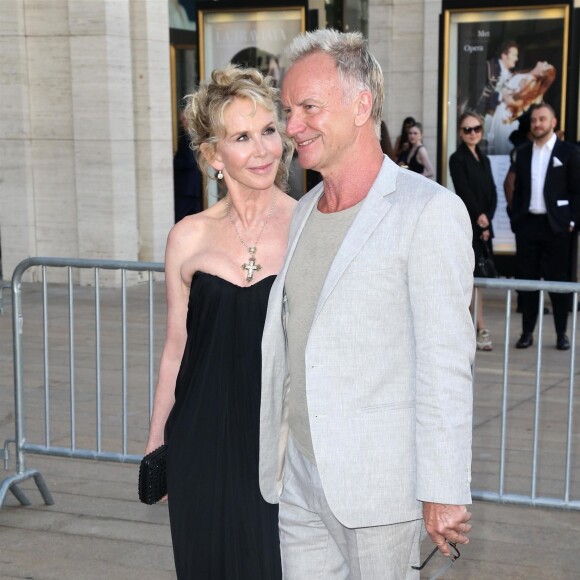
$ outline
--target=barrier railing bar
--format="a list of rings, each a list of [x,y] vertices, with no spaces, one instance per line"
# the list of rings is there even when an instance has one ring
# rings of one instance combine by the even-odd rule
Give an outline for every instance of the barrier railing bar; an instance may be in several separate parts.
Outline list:
[[[574,397],[575,358],[577,321],[578,317],[578,294],[574,292],[572,304],[572,329],[571,352],[569,379],[569,393],[568,406],[567,429],[566,461],[565,480],[565,486],[564,497],[565,501],[569,501],[570,497],[570,484],[571,474],[572,452],[573,441]]]
[[[509,370],[508,366],[509,354],[509,342],[511,318],[512,291],[508,290],[506,294],[506,318],[504,344],[504,358],[503,373],[501,421],[500,448],[499,486],[499,493],[502,497],[504,493],[505,479],[506,445],[507,429],[508,384]]]
[[[561,282],[540,280],[528,280],[495,278],[475,278],[474,283],[480,288],[486,289],[535,291],[542,291],[550,293],[569,293],[580,292],[580,282]]]
[[[16,468],[18,473],[24,472],[25,468],[25,456],[22,448],[24,428],[24,422],[23,405],[18,403],[21,401],[20,395],[23,389],[22,362],[22,346],[21,337],[23,330],[22,302],[20,278],[21,274],[17,267],[12,280],[12,293],[13,307],[12,311],[13,327],[14,385],[15,385],[14,395],[15,399],[15,426]]]
[[[50,380],[49,376],[48,335],[48,299],[47,270],[45,266],[42,267],[42,288],[43,310],[43,351],[44,373],[44,402],[45,408],[44,412],[45,428],[45,444],[50,447],[51,439],[50,408],[49,388]]]
[[[122,268],[122,353],[122,448],[124,456],[127,452],[127,411],[126,407],[127,401],[127,321],[126,308],[127,304],[126,291],[126,270]]]
[[[539,433],[540,405],[541,401],[541,379],[542,343],[544,316],[544,309],[545,295],[543,289],[539,295],[538,340],[536,364],[535,393],[535,402],[533,432],[532,465],[531,497],[535,500],[537,492],[537,473],[538,455],[539,443],[538,445]]]
[[[105,451],[97,452],[96,450],[84,449],[73,449],[66,447],[47,447],[36,444],[24,443],[22,447],[26,452],[32,453],[37,455],[54,456],[82,459],[93,459],[107,461],[111,461],[123,463],[140,463],[143,455],[117,453]]]
[[[71,442],[71,448],[75,450],[76,444],[76,412],[75,389],[75,362],[74,339],[74,305],[73,282],[72,267],[68,266],[68,294],[69,316],[69,394],[71,414],[70,420]]]
[[[149,316],[149,390],[148,388],[149,396],[149,419],[152,415],[154,387],[154,316],[153,301],[153,273],[149,270],[148,283],[148,294]]]
[[[492,501],[498,503],[510,503],[528,506],[580,510],[580,500],[567,501],[557,498],[540,496],[532,499],[528,496],[510,493],[501,495],[495,492],[481,491],[474,491],[472,494],[473,499],[479,500]]]
[[[95,284],[95,356],[96,404],[96,423],[97,451],[101,453],[102,447],[102,398],[101,375],[101,339],[100,316],[100,269],[96,267],[94,276]]]

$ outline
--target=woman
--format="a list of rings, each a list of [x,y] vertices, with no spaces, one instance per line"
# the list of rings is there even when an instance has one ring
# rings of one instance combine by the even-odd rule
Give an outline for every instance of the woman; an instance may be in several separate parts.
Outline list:
[[[258,70],[229,67],[212,72],[212,80],[187,98],[186,116],[193,149],[204,174],[213,173],[226,184],[227,196],[204,212],[186,217],[174,226],[168,237],[165,267],[168,308],[166,340],[162,356],[147,447],[147,453],[167,442],[167,476],[170,523],[178,579],[281,579],[277,507],[262,500],[258,483],[258,457],[261,360],[261,338],[270,288],[283,262],[294,201],[284,191],[293,146],[283,134],[277,114],[278,92],[269,76],[264,78]]]
[[[555,79],[556,73],[554,66],[545,61],[538,61],[532,70],[524,72],[519,72],[510,77],[504,85],[501,92],[501,100],[492,117],[489,117],[485,128],[488,142],[488,153],[497,155],[510,153],[511,147],[509,137],[513,131],[519,128],[518,118],[529,109],[531,105],[542,101],[544,95]]]
[[[413,126],[416,122],[413,117],[409,116],[404,119],[402,125],[401,130],[401,134],[397,137],[394,148],[395,159],[399,157],[403,152],[407,150],[408,146],[408,137],[407,133],[409,128]]]
[[[476,257],[482,253],[482,244],[487,244],[491,251],[491,240],[493,236],[492,220],[494,216],[497,204],[497,194],[489,160],[479,147],[483,132],[483,119],[477,114],[473,112],[467,112],[460,115],[458,123],[460,144],[456,152],[451,155],[449,162],[449,169],[456,193],[466,205],[473,226],[473,247]],[[477,349],[487,351],[491,351],[493,347],[489,332],[486,326],[483,314],[483,294],[481,289],[478,294],[477,325]]]
[[[426,177],[431,178],[435,175],[426,149],[422,143],[422,125],[416,122],[407,132],[409,143],[409,148],[401,153],[397,159],[397,163],[401,166],[405,166],[410,170],[418,173]]]
[[[380,123],[380,139],[381,149],[383,153],[393,161],[396,159],[394,154],[394,150],[391,142],[388,129],[386,124],[384,120]]]

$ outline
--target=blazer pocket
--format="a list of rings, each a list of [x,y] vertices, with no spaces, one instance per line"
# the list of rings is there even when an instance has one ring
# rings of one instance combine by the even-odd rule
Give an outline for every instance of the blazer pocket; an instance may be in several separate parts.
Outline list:
[[[403,267],[402,261],[394,258],[385,260],[376,259],[372,261],[364,262],[366,261],[353,261],[345,271],[346,275],[352,274],[371,273],[377,273],[393,271],[402,271]]]
[[[403,401],[391,403],[384,403],[368,406],[362,407],[358,410],[363,413],[367,413],[376,411],[391,410],[405,408],[415,408],[415,401],[409,400],[407,401]]]

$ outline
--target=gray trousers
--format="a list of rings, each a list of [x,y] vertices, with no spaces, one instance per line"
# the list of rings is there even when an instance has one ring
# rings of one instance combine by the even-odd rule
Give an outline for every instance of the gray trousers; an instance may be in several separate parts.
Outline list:
[[[300,453],[290,437],[286,456],[283,489],[280,499],[279,520],[283,575],[285,580],[337,580],[341,579],[358,580],[418,580],[419,572],[411,569],[411,565],[419,565],[419,553],[423,519],[389,525],[363,528],[345,528],[335,517],[327,504],[317,467]]]

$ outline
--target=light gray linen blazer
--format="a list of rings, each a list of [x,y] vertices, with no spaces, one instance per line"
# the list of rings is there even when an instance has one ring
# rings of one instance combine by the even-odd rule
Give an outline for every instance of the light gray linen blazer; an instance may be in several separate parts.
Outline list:
[[[365,527],[407,521],[421,517],[422,501],[457,504],[470,503],[472,412],[472,365],[475,349],[475,334],[469,310],[473,281],[472,229],[465,206],[457,196],[432,181],[399,167],[385,157],[382,168],[336,255],[322,289],[306,346],[306,390],[313,446],[320,475],[329,506],[339,521],[348,527]],[[283,465],[288,434],[286,402],[289,388],[285,329],[287,306],[284,285],[288,267],[304,225],[323,192],[322,183],[301,199],[293,215],[286,261],[271,290],[262,344],[263,357],[260,448],[260,487],[265,500],[276,504],[283,485]]]

